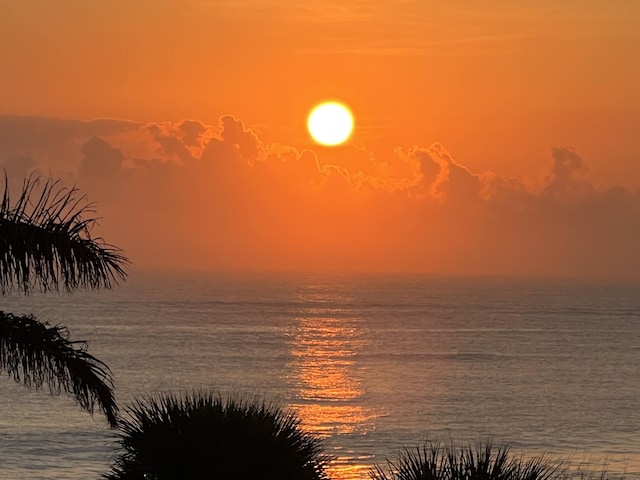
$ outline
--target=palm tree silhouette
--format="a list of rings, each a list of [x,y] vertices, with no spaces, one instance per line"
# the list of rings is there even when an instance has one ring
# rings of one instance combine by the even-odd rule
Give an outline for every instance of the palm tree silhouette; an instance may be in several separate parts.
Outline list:
[[[117,445],[118,451],[109,473],[102,476],[107,480],[171,480],[220,479],[249,480],[255,479],[272,480],[328,480],[327,466],[331,458],[323,453],[323,446],[318,438],[302,430],[299,419],[294,413],[255,397],[230,396],[225,397],[212,390],[198,390],[191,392],[154,394],[137,400],[130,406],[120,420]]]
[[[61,183],[50,178],[43,181],[32,174],[23,181],[21,194],[12,202],[9,193],[9,181],[5,173],[5,187],[0,206],[0,290],[3,296],[17,289],[27,295],[33,292],[63,291],[70,292],[80,289],[110,289],[127,275],[125,269],[129,262],[120,249],[104,242],[103,238],[91,238],[90,231],[96,222],[94,206],[74,188],[64,188]],[[117,426],[118,408],[115,400],[113,377],[107,365],[87,352],[87,343],[83,341],[70,341],[66,327],[43,322],[32,315],[16,315],[0,311],[0,368],[17,382],[39,389],[46,384],[52,395],[63,392],[73,396],[81,408],[92,414],[96,408],[103,413],[112,427]]]

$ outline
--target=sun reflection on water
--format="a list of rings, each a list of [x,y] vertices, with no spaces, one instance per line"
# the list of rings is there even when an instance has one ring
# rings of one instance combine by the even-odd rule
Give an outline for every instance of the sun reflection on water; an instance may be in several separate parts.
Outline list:
[[[304,428],[329,440],[329,452],[336,458],[330,470],[332,478],[344,480],[352,478],[363,478],[368,467],[356,452],[343,451],[340,446],[339,436],[353,434],[365,435],[374,428],[374,421],[378,414],[365,404],[366,389],[363,382],[363,371],[357,356],[366,349],[366,321],[352,313],[349,308],[336,308],[346,302],[340,296],[324,297],[320,301],[315,297],[305,296],[303,300],[311,305],[298,313],[296,328],[292,333],[290,374],[288,380],[295,396],[291,406],[296,410]]]

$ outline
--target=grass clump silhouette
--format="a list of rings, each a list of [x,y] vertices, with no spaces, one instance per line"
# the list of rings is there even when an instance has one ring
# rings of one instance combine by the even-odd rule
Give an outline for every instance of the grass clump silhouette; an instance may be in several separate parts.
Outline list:
[[[413,448],[406,448],[393,460],[387,460],[385,465],[375,465],[368,474],[372,480],[606,480],[614,478],[607,475],[606,469],[599,471],[580,468],[574,469],[569,462],[554,459],[545,455],[526,458],[521,455],[512,454],[510,448],[503,444],[495,446],[490,442],[465,443],[460,445],[449,443],[427,441],[420,446]]]
[[[329,457],[324,454],[319,440],[302,430],[296,416],[262,400],[224,397],[211,391],[196,391],[180,395],[158,394],[137,400],[120,419],[117,456],[109,473],[103,476],[109,480],[167,480],[212,479],[319,480],[328,478],[325,472]]]

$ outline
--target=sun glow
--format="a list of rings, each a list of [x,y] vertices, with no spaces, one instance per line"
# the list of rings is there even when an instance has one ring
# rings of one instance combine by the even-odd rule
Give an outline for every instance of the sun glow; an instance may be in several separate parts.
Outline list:
[[[345,142],[351,134],[354,123],[353,116],[349,109],[343,104],[336,102],[326,102],[315,107],[311,112],[308,118],[307,125],[310,134],[315,141],[323,145],[331,146],[338,145]]]

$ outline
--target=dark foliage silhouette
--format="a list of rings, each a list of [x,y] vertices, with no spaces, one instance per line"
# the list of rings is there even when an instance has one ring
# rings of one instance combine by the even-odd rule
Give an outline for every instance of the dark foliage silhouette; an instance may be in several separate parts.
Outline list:
[[[96,405],[105,415],[111,427],[117,425],[117,409],[113,389],[113,382],[108,367],[86,351],[86,342],[69,340],[66,328],[61,326],[52,326],[33,317],[24,315],[20,316],[0,312],[0,366],[16,381],[31,387],[40,388],[47,383],[52,394],[58,394],[63,391],[72,394],[82,409],[93,412]]]
[[[560,465],[545,456],[534,457],[528,460],[511,454],[509,447],[502,445],[495,447],[489,442],[480,442],[474,445],[468,444],[457,446],[452,443],[434,442],[429,441],[420,446],[412,449],[407,448],[394,460],[388,460],[385,466],[378,465],[371,470],[370,477],[374,480],[559,480]]]
[[[136,401],[119,421],[118,454],[110,471],[104,478],[111,480],[135,480],[152,479],[159,480],[220,479],[311,480],[327,478],[324,470],[329,459],[323,453],[318,439],[301,430],[297,417],[263,401],[231,397],[225,398],[211,391],[198,391],[182,395],[160,394]]]
[[[8,179],[5,174],[5,187],[0,206],[0,289],[3,296],[9,294],[16,288],[26,295],[36,291],[72,291],[80,289],[111,288],[126,276],[125,268],[129,262],[119,249],[106,243],[100,238],[91,238],[90,231],[97,221],[93,204],[88,203],[76,188],[64,188],[59,181],[31,176],[24,180],[20,193],[13,201],[10,195]],[[105,414],[111,426],[116,426],[118,410],[113,391],[113,380],[110,370],[105,364],[88,353],[86,341],[69,341],[68,331],[62,326],[53,326],[30,315],[15,315],[0,311],[0,368],[16,381],[37,389],[46,384],[53,395],[62,392],[71,394],[82,408],[90,413],[97,409]]]
[[[622,480],[622,476],[613,476],[607,473],[606,462],[598,467],[598,462],[574,464],[570,459],[560,459],[545,455],[526,457],[522,454],[518,455],[512,453],[509,447],[503,444],[495,446],[490,442],[465,443],[461,444],[428,441],[416,448],[406,448],[393,460],[387,460],[385,465],[377,465],[369,471],[371,480],[615,480]]]

